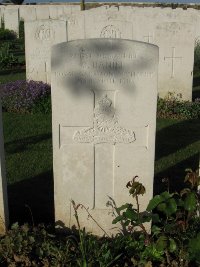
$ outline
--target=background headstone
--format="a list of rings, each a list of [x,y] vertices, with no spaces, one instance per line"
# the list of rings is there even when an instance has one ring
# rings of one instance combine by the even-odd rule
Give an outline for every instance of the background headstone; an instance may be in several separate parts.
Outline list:
[[[36,10],[35,6],[27,5],[21,5],[19,8],[20,15],[20,19],[26,21],[31,21],[36,20]]]
[[[111,209],[105,205],[111,196],[118,206],[132,200],[125,185],[133,176],[138,175],[140,181],[145,185],[147,192],[140,201],[142,210],[146,207],[153,193],[154,159],[156,116],[157,82],[158,47],[144,43],[134,41],[118,39],[91,39],[74,41],[55,45],[52,50],[52,97],[53,135],[55,211],[56,222],[63,222],[67,228],[76,224],[70,202],[71,199],[84,205],[103,228],[108,232],[113,232],[112,217],[110,213]],[[79,218],[82,227],[86,227],[87,230],[99,235],[104,234],[93,221],[87,219],[87,213],[80,209]]]
[[[134,8],[125,6],[113,7],[102,6],[100,7],[80,12],[75,12],[65,16],[67,20],[68,24],[67,30],[68,34],[68,40],[72,40],[94,38],[110,38],[135,40],[149,43],[157,45],[160,49],[159,79],[158,92],[161,97],[165,97],[170,92],[175,92],[175,95],[180,95],[185,100],[192,100],[193,61],[194,57],[194,51],[195,35],[197,41],[198,35],[199,27],[197,14],[188,10],[186,11],[180,8],[173,10],[170,8],[146,8],[134,7]],[[176,55],[177,51],[184,55],[181,62]],[[173,66],[173,75],[169,74],[169,65]],[[174,70],[178,67],[178,72]],[[178,64],[178,63],[180,63],[180,69]]]
[[[14,31],[17,35],[18,37],[19,35],[19,11],[18,7],[7,7],[6,9],[5,7],[4,15],[4,19],[5,29],[8,29]]]
[[[158,80],[159,96],[164,97],[170,92],[175,93],[175,95],[179,95],[182,99],[187,100],[191,100],[192,98],[193,67],[194,61],[194,28],[191,24],[183,23],[170,22],[168,23],[161,23],[157,26],[156,31],[156,43],[159,47],[159,65]]]
[[[39,20],[46,20],[50,18],[49,5],[37,5],[36,8],[36,19]]]
[[[0,234],[6,233],[5,232],[5,231],[8,225],[8,211],[7,192],[7,187],[5,171],[5,167],[4,150],[3,131],[2,119],[1,102],[0,103]]]
[[[62,42],[67,41],[67,36],[66,21],[56,20],[38,20],[36,21],[31,21],[25,22],[25,43],[26,65],[26,76],[28,80],[42,81],[50,84],[51,80],[50,75],[51,71],[50,67],[51,53],[51,46],[58,43]]]

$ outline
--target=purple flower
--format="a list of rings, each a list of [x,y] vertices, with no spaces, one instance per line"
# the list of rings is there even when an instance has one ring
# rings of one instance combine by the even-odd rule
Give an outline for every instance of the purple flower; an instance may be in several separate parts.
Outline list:
[[[10,111],[18,112],[22,112],[26,113],[31,112],[31,110],[35,105],[38,101],[48,96],[50,96],[51,90],[49,85],[39,81],[34,81],[16,80],[18,81],[11,82],[0,86],[0,96],[2,100],[2,105],[5,110]]]

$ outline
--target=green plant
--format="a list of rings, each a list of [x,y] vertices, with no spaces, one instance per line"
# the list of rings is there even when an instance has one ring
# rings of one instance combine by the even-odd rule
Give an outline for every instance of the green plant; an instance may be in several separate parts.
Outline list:
[[[122,254],[121,254],[114,256],[111,250],[110,246],[108,242],[106,242],[99,247],[97,243],[92,240],[90,235],[86,235],[85,228],[81,229],[79,221],[78,213],[78,209],[81,208],[85,210],[88,215],[88,218],[92,219],[97,225],[104,233],[105,235],[109,237],[107,233],[104,230],[92,216],[88,210],[84,205],[80,204],[76,205],[74,201],[73,200],[71,201],[74,211],[74,215],[77,223],[80,242],[79,246],[81,254],[81,259],[77,260],[78,266],[82,267],[95,266],[99,264],[98,266],[103,266],[107,267],[111,266],[111,264],[120,258]],[[90,257],[88,256],[90,255],[92,250],[94,250],[95,246],[99,248],[94,252],[91,254],[95,254],[96,258]]]
[[[193,102],[188,101],[184,101],[182,100],[180,95],[176,95],[173,93],[169,92],[167,96],[163,99],[162,98],[158,98],[157,105],[157,117],[160,118],[164,118],[183,119],[196,119],[200,118],[200,102],[198,98]]]
[[[77,255],[73,251],[76,245],[74,241],[75,238],[70,236],[65,236],[63,237],[58,235],[56,236],[49,227],[44,227],[44,225],[40,225],[36,227],[31,227],[27,224],[20,226],[16,222],[7,233],[4,237],[0,237],[0,264],[4,266],[50,266],[54,267],[61,266],[73,266],[75,260]]]
[[[51,109],[50,87],[49,85],[42,82],[19,80],[19,81],[12,82],[5,84],[1,87],[0,93],[2,100],[2,105],[3,109],[10,112],[29,113],[50,113]]]
[[[154,225],[152,228],[152,233],[156,238],[156,246],[166,252],[167,258],[170,262],[170,253],[173,254],[180,266],[187,266],[188,258],[188,245],[192,234],[190,229],[195,222],[195,219],[199,221],[199,197],[198,187],[200,183],[200,178],[197,171],[193,171],[190,169],[185,170],[187,173],[184,182],[186,183],[187,187],[181,190],[180,193],[170,193],[167,191],[155,196],[148,204],[147,211],[154,213],[153,221]]]
[[[32,109],[32,113],[48,114],[51,113],[51,96],[49,95],[45,96],[47,97],[43,97],[37,101],[36,102],[33,106]]]
[[[111,202],[108,203],[108,205],[113,205],[117,214],[115,219],[113,221],[114,224],[120,222],[124,233],[129,232],[129,233],[134,231],[139,227],[145,235],[147,244],[149,241],[149,236],[143,223],[150,222],[152,217],[150,216],[152,215],[147,212],[140,212],[139,203],[139,196],[144,194],[146,190],[145,191],[145,187],[139,182],[135,180],[139,177],[138,176],[134,176],[132,180],[127,183],[126,187],[129,188],[129,192],[132,197],[136,200],[136,207],[134,207],[132,203],[127,203],[119,207],[116,207],[115,203],[111,198]]]
[[[82,257],[82,261],[80,263],[79,261],[79,266],[85,267],[89,266],[87,264],[86,256],[85,245],[85,229],[81,230],[77,209],[78,209],[79,205],[76,205],[74,201],[72,200],[71,202],[73,206],[75,214],[76,221],[78,226],[79,235],[80,239],[80,249]]]
[[[17,57],[16,57],[11,53],[9,48],[9,44],[5,43],[5,44],[1,46],[0,51],[0,69],[6,69],[11,68],[17,65],[18,64],[18,60]]]
[[[15,40],[17,38],[16,33],[8,29],[0,28],[0,38],[1,42],[3,40]]]
[[[190,243],[191,248],[195,242],[199,243],[199,240],[194,238],[194,232],[192,233],[191,228],[199,218],[199,212],[200,206],[199,202],[200,196],[198,191],[198,187],[200,184],[200,178],[197,171],[195,172],[190,169],[186,169],[187,173],[185,178],[185,182],[188,186],[179,193],[171,193],[167,191],[155,196],[148,204],[146,211],[140,213],[139,206],[139,202],[138,197],[146,192],[143,185],[136,181],[137,176],[134,177],[127,185],[130,194],[135,199],[136,207],[132,204],[128,203],[119,207],[114,206],[117,215],[113,222],[115,224],[120,222],[123,228],[123,233],[126,229],[130,234],[140,229],[139,234],[140,238],[144,238],[144,243],[146,244],[140,256],[140,263],[145,264],[149,261],[152,262],[161,262],[172,266],[172,261],[174,261],[180,266],[188,266],[188,260],[189,256],[188,252],[189,240],[193,235],[193,243]],[[151,219],[153,224],[152,229],[152,234],[150,235],[147,231],[144,225],[145,222],[149,222]]]
[[[74,201],[72,202],[78,227],[78,234],[75,229],[69,230],[65,233],[54,232],[52,228],[42,225],[34,226],[13,224],[11,228],[4,236],[0,236],[0,266],[49,266],[56,267],[60,266],[101,267],[117,267],[121,266],[148,267],[192,267],[199,266],[200,262],[199,252],[200,248],[200,240],[199,195],[198,188],[200,181],[199,174],[188,168],[185,179],[186,187],[178,193],[171,193],[166,191],[154,197],[149,203],[147,210],[148,218],[150,215],[153,221],[152,232],[148,234],[143,224],[143,213],[139,211],[139,197],[145,193],[145,189],[143,185],[137,181],[138,177],[134,177],[127,185],[129,192],[134,199],[136,207],[124,205],[116,211],[118,217],[122,216],[118,222],[129,222],[126,226],[127,230],[124,234],[119,234],[114,237],[105,237],[99,238],[87,233],[79,227],[78,208],[85,208],[80,204],[76,205]],[[94,220],[86,208],[87,214]]]
[[[200,252],[199,254],[200,250],[200,233],[198,233],[196,237],[192,238],[189,242],[189,246],[188,244],[189,249],[188,252],[189,252],[189,256],[190,260],[194,260],[196,263],[200,265]]]

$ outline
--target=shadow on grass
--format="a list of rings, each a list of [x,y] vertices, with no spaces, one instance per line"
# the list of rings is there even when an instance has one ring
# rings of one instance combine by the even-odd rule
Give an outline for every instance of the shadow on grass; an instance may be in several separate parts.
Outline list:
[[[165,127],[160,130],[157,131],[156,136],[156,145],[155,160],[159,160],[161,158],[177,152],[187,147],[200,140],[200,120],[185,120],[180,122],[180,121],[169,126]],[[200,146],[199,148],[195,147],[200,151]]]
[[[10,75],[14,73],[14,74],[17,73],[15,74],[20,73],[25,73],[26,72],[24,68],[19,68],[17,69],[12,69],[0,70],[0,75]]]
[[[178,121],[171,124],[166,124],[170,122],[169,120],[164,123],[164,127],[157,131],[156,136],[156,148],[155,152],[156,168],[157,173],[155,174],[154,185],[154,195],[162,192],[166,190],[166,185],[162,181],[163,178],[169,178],[170,190],[171,192],[175,191],[179,191],[184,185],[184,179],[186,174],[185,169],[190,168],[194,170],[197,170],[199,166],[200,146],[200,120],[192,120]]]
[[[7,153],[16,153],[24,151],[30,149],[30,146],[34,145],[38,143],[52,138],[52,134],[50,133],[46,134],[42,134],[37,136],[32,136],[17,140],[12,141],[10,142],[6,142],[5,144],[5,148]]]
[[[178,163],[155,175],[154,180],[154,195],[159,194],[162,192],[167,190],[167,184],[163,181],[164,179],[162,178],[168,178],[169,180],[169,186],[170,192],[180,191],[184,186],[184,179],[186,174],[185,169],[188,168],[195,170],[198,168],[199,158],[199,153],[196,153],[196,154]]]
[[[37,176],[8,186],[8,195],[10,218],[10,223],[19,222],[20,224],[28,222],[28,223],[32,224],[32,215],[33,217],[34,224],[43,223],[54,223],[54,202],[53,195],[54,197],[53,188],[53,170],[50,171]]]

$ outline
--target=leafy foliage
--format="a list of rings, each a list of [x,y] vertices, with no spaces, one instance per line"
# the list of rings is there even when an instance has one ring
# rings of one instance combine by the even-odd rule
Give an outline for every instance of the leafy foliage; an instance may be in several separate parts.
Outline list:
[[[1,41],[6,40],[14,40],[18,37],[16,37],[16,33],[13,31],[8,29],[0,28],[0,39]]]
[[[11,82],[1,86],[0,90],[0,94],[2,99],[2,106],[4,110],[9,112],[32,113],[47,113],[51,111],[50,89],[49,85],[42,82],[30,81],[18,80],[20,81]]]
[[[19,38],[16,38],[16,33],[7,29],[4,29],[4,23],[2,28],[0,28],[0,71],[5,70],[15,70],[19,69],[24,68],[25,64],[25,50],[24,31],[23,22],[20,22],[19,33]]]
[[[179,193],[170,193],[167,191],[154,197],[150,202],[145,217],[139,209],[139,200],[136,200],[136,207],[132,204],[126,204],[117,208],[113,200],[112,204],[115,209],[116,218],[113,223],[123,222],[127,231],[112,237],[105,237],[99,238],[85,232],[85,229],[80,228],[78,213],[78,209],[84,206],[80,204],[76,205],[73,200],[74,213],[77,223],[78,229],[69,230],[64,233],[54,232],[53,228],[40,225],[38,227],[25,225],[19,226],[16,222],[5,235],[0,237],[0,266],[50,266],[55,267],[59,266],[104,267],[121,267],[125,266],[146,267],[192,267],[199,266],[200,262],[199,252],[200,250],[200,219],[198,214],[199,204],[199,195],[197,188],[200,182],[200,178],[196,172],[188,169],[185,179],[187,187]],[[145,188],[138,180],[136,175],[131,181],[126,184],[133,199],[136,199],[145,193]],[[150,217],[153,221],[152,232],[147,232],[144,224]],[[89,213],[89,219],[93,219]]]
[[[200,117],[200,99],[196,98],[194,102],[186,101],[181,100],[181,98],[176,96],[175,97],[173,93],[169,93],[168,95],[169,96],[164,99],[160,98],[158,98],[157,107],[157,117],[160,118],[166,118],[185,119],[199,119]]]
[[[4,43],[0,48],[0,69],[7,69],[12,68],[19,64],[18,59],[18,58],[13,55],[14,54],[10,52],[10,44],[8,43]]]
[[[196,232],[198,233],[200,229],[198,231],[194,231],[194,223],[198,220],[199,222],[200,196],[198,189],[199,184],[200,186],[200,178],[197,171],[195,172],[190,169],[186,169],[187,173],[185,178],[185,182],[188,186],[179,193],[170,193],[167,191],[155,196],[149,203],[145,212],[140,212],[139,207],[138,196],[144,193],[145,189],[140,184],[141,191],[135,191],[135,188],[138,188],[138,182],[135,181],[135,176],[127,185],[131,188],[129,192],[136,201],[136,208],[131,204],[126,204],[119,207],[115,207],[116,217],[112,222],[115,224],[120,222],[124,233],[125,231],[133,233],[139,226],[140,230],[140,235],[144,237],[144,242],[149,246],[144,248],[139,260],[147,264],[147,261],[153,262],[158,261],[163,264],[169,264],[163,266],[188,266],[188,258],[199,262],[199,257],[195,254],[197,250],[196,249],[193,253],[191,248],[188,253],[188,247],[192,248],[196,245],[199,248],[199,238],[196,237]],[[153,223],[151,236],[146,229],[144,223],[150,221],[151,219]],[[175,263],[178,265],[173,265]]]

